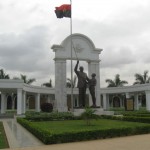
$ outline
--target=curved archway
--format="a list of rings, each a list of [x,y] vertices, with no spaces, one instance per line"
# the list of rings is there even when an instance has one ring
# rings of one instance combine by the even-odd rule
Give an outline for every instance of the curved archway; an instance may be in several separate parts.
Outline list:
[[[61,45],[57,45],[55,44],[51,47],[55,53],[55,59],[54,57],[55,63],[55,96],[56,104],[55,108],[57,108],[59,112],[60,111],[66,111],[68,110],[67,105],[67,101],[66,78],[66,60],[71,60],[69,59],[75,60],[79,60],[86,61],[88,64],[88,74],[90,75],[95,72],[96,76],[97,83],[96,88],[96,100],[97,98],[96,105],[100,107],[100,70],[99,72],[100,68],[99,63],[100,62],[99,55],[101,53],[102,49],[96,48],[95,47],[94,43],[86,36],[82,34],[76,33],[71,35],[70,35],[64,39],[61,43]],[[91,96],[90,99],[89,104],[91,105],[92,103]],[[73,49],[72,54],[71,56],[71,49]],[[72,43],[71,41],[72,39]]]
[[[114,96],[113,99],[113,107],[120,107],[120,97],[118,96]]]

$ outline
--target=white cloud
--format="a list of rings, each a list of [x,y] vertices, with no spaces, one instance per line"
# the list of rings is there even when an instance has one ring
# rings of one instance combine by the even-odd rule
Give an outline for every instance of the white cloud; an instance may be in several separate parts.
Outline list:
[[[120,73],[121,79],[126,80],[131,84],[134,82],[134,74],[138,72],[141,73],[145,70],[149,70],[149,65],[150,61],[149,56],[150,40],[150,8],[150,0],[100,0],[76,0],[72,1],[73,5],[73,33],[79,33],[84,34],[92,40],[97,48],[102,48],[103,50],[100,56],[101,62],[101,87],[106,86],[105,79],[108,78],[114,78],[115,74]],[[6,69],[12,76],[19,76],[21,72],[31,77],[35,77],[37,80],[36,84],[40,84],[43,82],[49,81],[50,77],[54,80],[54,52],[49,48],[54,44],[60,44],[70,33],[70,20],[67,18],[61,19],[57,19],[54,12],[55,7],[70,2],[67,0],[44,0],[46,1],[40,0],[5,0],[0,3],[0,57],[0,67]]]

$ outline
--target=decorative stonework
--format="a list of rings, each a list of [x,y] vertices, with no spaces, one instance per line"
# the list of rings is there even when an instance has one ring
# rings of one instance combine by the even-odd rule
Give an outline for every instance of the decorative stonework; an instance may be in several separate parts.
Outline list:
[[[89,71],[88,71],[90,79],[92,73],[96,73],[97,84],[96,88],[96,92],[97,106],[100,106],[100,84],[99,61],[100,63],[99,54],[101,53],[102,49],[95,48],[95,46],[91,40],[86,36],[81,34],[74,34],[71,36],[67,36],[69,37],[65,38],[61,44],[62,45],[56,45],[56,44],[51,47],[55,53],[55,59],[54,57],[55,63],[55,88],[56,108],[60,111],[66,110],[67,106],[67,100],[66,87],[64,86],[66,81],[66,69],[64,65],[66,65],[64,62],[71,59],[73,60],[77,60],[77,58],[80,60],[88,62],[88,66]],[[72,59],[71,56],[71,48],[72,50]],[[91,96],[90,98],[90,105],[91,103]],[[72,40],[72,46],[71,44],[71,39]],[[64,64],[63,66],[61,65]]]
[[[80,44],[76,44],[75,47],[73,44],[73,50],[75,50],[75,52],[80,53],[85,49],[83,48],[82,47]]]
[[[95,47],[94,43],[86,36],[82,34],[74,34],[71,36],[73,37],[69,36],[63,40],[63,41],[60,45],[56,44],[55,44],[51,47],[55,53],[55,59],[63,59],[70,60],[71,58],[71,40],[72,38],[72,59],[75,60],[76,60],[76,55],[74,51],[78,54],[77,56],[79,60],[88,61],[100,61],[99,56],[100,52],[101,54],[102,49],[96,48]]]

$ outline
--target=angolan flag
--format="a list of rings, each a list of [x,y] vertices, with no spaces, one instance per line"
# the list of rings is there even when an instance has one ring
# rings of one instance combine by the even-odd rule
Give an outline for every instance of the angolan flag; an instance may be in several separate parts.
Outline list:
[[[56,8],[55,11],[57,18],[61,18],[66,17],[71,18],[71,5],[69,4],[64,4],[59,7],[54,7]]]

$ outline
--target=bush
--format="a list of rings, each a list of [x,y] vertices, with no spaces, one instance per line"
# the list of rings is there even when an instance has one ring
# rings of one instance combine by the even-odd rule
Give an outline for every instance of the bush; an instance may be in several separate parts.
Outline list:
[[[150,127],[149,125],[145,125],[129,127],[120,127],[106,128],[102,128],[90,130],[90,128],[86,128],[86,130],[85,131],[84,126],[82,130],[71,130],[63,132],[55,132],[55,130],[51,129],[52,130],[48,130],[42,126],[39,125],[22,118],[17,118],[17,121],[32,133],[42,141],[43,143],[48,144],[62,143],[80,141],[93,140],[95,139],[108,138],[120,136],[125,136],[130,135],[141,134],[150,133]]]
[[[91,125],[91,120],[93,119],[97,119],[98,118],[96,114],[93,114],[97,111],[96,110],[89,107],[85,108],[85,111],[81,114],[81,118],[84,119],[87,125]]]
[[[53,110],[53,105],[50,103],[42,103],[41,106],[41,110],[44,112],[52,112]]]
[[[27,120],[38,121],[46,121],[61,120],[72,120],[80,118],[78,116],[78,118],[74,116],[71,112],[53,112],[49,113],[37,112],[27,112],[25,113],[26,117]]]
[[[141,116],[129,116],[131,115],[127,116],[110,116],[102,115],[101,118],[109,119],[116,120],[126,121],[133,122],[147,123],[150,123],[150,117],[144,116],[145,117]]]

